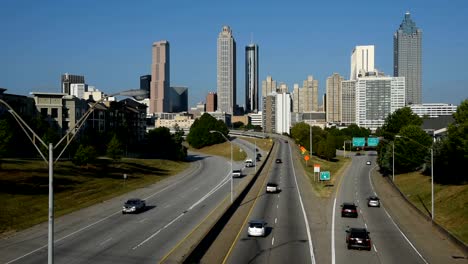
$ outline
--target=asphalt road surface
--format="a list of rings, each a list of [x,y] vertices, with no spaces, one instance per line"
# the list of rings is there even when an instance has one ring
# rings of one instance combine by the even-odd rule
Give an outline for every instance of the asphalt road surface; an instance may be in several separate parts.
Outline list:
[[[380,208],[367,206],[367,197],[376,194],[370,180],[370,170],[376,166],[374,153],[368,151],[367,154],[362,156],[352,156],[352,163],[346,174],[343,177],[334,203],[332,231],[331,233],[332,247],[332,263],[427,263],[410,241],[406,237],[400,230],[385,210],[385,201],[382,201],[382,205]],[[370,233],[372,243],[372,247],[371,251],[363,250],[347,249],[347,245],[345,241],[346,229],[349,227],[354,227],[367,228]],[[341,217],[341,204],[344,202],[354,202],[358,207],[358,218],[351,218]],[[366,161],[371,161],[371,165],[366,165]]]
[[[56,219],[55,224],[55,241],[54,251],[55,263],[155,263],[160,260],[202,220],[215,208],[217,204],[230,194],[230,186],[229,182],[230,172],[229,160],[198,154],[192,154],[191,158],[193,163],[187,171],[158,183]],[[18,233],[11,237],[0,240],[0,263],[47,263],[47,222]],[[142,213],[122,215],[121,210],[124,200],[135,197],[145,199],[147,207]],[[235,138],[234,143],[241,145],[250,157],[254,157],[254,149],[253,145]],[[234,165],[234,169],[243,167],[243,162],[239,162]],[[235,185],[243,179],[235,179]]]
[[[265,237],[249,237],[247,233],[247,228],[248,224],[243,226],[238,240],[235,242],[234,247],[227,259],[227,263],[312,263],[314,258],[310,238],[310,232],[307,225],[302,203],[298,189],[296,177],[292,162],[290,145],[280,139],[277,156],[270,156],[271,160],[281,159],[282,163],[273,162],[273,167],[270,172],[268,181],[278,183],[281,189],[281,192],[273,194],[262,191],[255,204],[250,214],[249,219],[263,220],[267,222],[266,234]]]

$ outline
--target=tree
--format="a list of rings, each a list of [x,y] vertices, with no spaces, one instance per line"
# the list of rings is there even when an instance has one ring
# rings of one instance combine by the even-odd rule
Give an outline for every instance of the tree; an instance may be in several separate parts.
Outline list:
[[[149,131],[147,137],[147,144],[149,152],[149,156],[153,158],[167,159],[174,160],[180,160],[185,159],[186,155],[186,148],[182,144],[182,136],[180,135],[180,131],[173,135],[170,134],[169,128],[163,127],[159,127]],[[183,136],[183,130],[182,133]]]
[[[402,128],[408,125],[412,125],[421,126],[422,124],[422,119],[417,115],[413,113],[409,107],[405,107],[397,110],[388,116],[385,120],[384,124],[380,130],[381,136],[388,140],[393,140],[394,135],[398,134]]]
[[[0,167],[1,165],[1,159],[7,154],[9,145],[11,140],[13,136],[13,133],[9,124],[6,119],[2,119],[1,121],[0,119]]]
[[[422,164],[424,164],[429,155],[429,150],[431,146],[432,142],[431,137],[417,125],[410,125],[402,128],[398,134],[402,137],[395,139],[395,170],[399,172],[407,172],[414,171],[421,167]]]
[[[94,148],[95,147],[89,146],[85,146],[81,144],[80,144],[72,160],[73,163],[78,166],[82,166],[87,165],[94,162],[95,161],[97,157],[97,153]]]
[[[221,120],[217,120],[212,116],[206,113],[199,118],[194,121],[187,136],[187,142],[193,147],[198,149],[207,146],[224,142],[225,140],[222,136],[217,133],[210,133],[210,131],[215,130],[223,133],[227,138],[229,131],[225,123]]]
[[[117,137],[117,136],[118,135],[114,134],[107,146],[107,156],[114,160],[120,160],[123,154],[122,145]]]

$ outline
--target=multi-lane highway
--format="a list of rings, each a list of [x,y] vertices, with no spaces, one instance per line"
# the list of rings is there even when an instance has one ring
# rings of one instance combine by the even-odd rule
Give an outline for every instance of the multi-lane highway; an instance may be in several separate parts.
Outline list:
[[[352,156],[352,162],[351,166],[347,172],[342,178],[333,207],[331,240],[332,244],[331,257],[332,263],[427,263],[414,246],[400,230],[385,209],[385,201],[382,201],[382,205],[380,208],[367,206],[367,200],[368,196],[376,194],[371,182],[370,171],[376,168],[375,161],[376,154],[368,151],[366,155],[358,156]],[[361,250],[348,250],[345,240],[345,230],[349,227],[354,227],[367,228],[370,233],[372,243],[372,247],[371,251]],[[358,218],[347,218],[341,217],[341,204],[344,202],[350,202],[358,205]],[[368,160],[372,163],[370,165],[366,164]]]
[[[298,188],[295,171],[294,171],[290,146],[280,139],[276,156],[270,156],[272,163],[269,175],[267,175],[268,181],[278,183],[281,189],[280,193],[266,193],[263,189],[260,196],[257,199],[252,211],[249,215],[249,219],[263,220],[267,222],[266,237],[249,237],[247,233],[247,225],[243,226],[231,252],[226,259],[228,263],[312,263],[314,260],[310,233],[303,206]],[[281,159],[282,163],[276,163],[275,159]]]
[[[230,190],[229,182],[230,170],[229,161],[223,158],[196,154],[191,156],[193,164],[189,170],[162,182],[65,216],[57,219],[55,226],[55,263],[154,263],[159,261],[224,199],[229,196]],[[0,241],[0,263],[47,263],[47,224],[42,224]],[[146,200],[147,207],[145,211],[137,214],[127,215],[122,215],[121,210],[124,200],[137,196]],[[235,144],[240,144],[250,157],[254,157],[254,148],[252,144],[236,139]],[[243,162],[235,163],[234,168],[243,167]],[[235,184],[242,180],[237,178]]]

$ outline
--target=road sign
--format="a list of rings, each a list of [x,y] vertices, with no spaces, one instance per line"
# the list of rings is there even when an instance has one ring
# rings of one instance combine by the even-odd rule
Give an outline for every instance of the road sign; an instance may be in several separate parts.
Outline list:
[[[320,164],[314,164],[314,172],[320,172]]]
[[[306,151],[306,150],[302,145],[301,148],[300,148],[303,155]]]
[[[307,155],[303,157],[305,158],[304,159],[307,161],[310,159],[308,155]]]
[[[330,180],[330,172],[328,171],[322,171],[324,172],[320,172],[320,180],[326,181],[324,180]]]
[[[367,146],[372,147],[376,147],[379,143],[379,138],[375,137],[369,137],[367,140]]]
[[[353,147],[364,147],[366,141],[364,137],[353,137],[352,141],[353,145]]]

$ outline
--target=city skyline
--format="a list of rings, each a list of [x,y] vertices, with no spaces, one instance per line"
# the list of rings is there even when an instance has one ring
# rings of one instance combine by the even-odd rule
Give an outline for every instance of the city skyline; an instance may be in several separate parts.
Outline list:
[[[412,18],[424,32],[422,72],[423,94],[422,103],[443,102],[457,104],[468,95],[468,81],[463,69],[468,57],[468,52],[464,49],[468,42],[467,32],[459,26],[468,23],[468,19],[464,17],[463,8],[468,6],[467,1],[455,1],[450,7],[440,3],[414,2],[410,4],[400,1],[356,6],[343,0],[336,16],[329,16],[333,4],[321,3],[316,7],[308,3],[284,5],[273,3],[267,7],[257,4],[250,10],[243,10],[243,2],[222,4],[214,2],[190,3],[180,9],[176,4],[166,3],[160,8],[168,10],[156,18],[148,15],[155,4],[144,2],[137,6],[117,2],[111,7],[84,1],[79,7],[63,12],[67,6],[56,5],[52,0],[39,4],[32,1],[26,10],[18,3],[6,3],[0,12],[3,26],[2,37],[8,40],[0,44],[0,56],[3,62],[0,68],[0,87],[8,88],[8,92],[27,95],[31,92],[60,92],[60,75],[67,72],[85,76],[88,83],[105,92],[109,93],[123,89],[139,87],[139,76],[151,73],[151,43],[164,38],[171,43],[171,83],[190,87],[189,105],[193,106],[197,101],[204,101],[209,91],[216,91],[216,37],[222,25],[230,25],[239,47],[247,45],[252,40],[262,48],[259,64],[259,79],[263,80],[270,75],[292,87],[306,76],[313,75],[319,82],[319,98],[325,91],[326,78],[335,72],[347,78],[349,71],[349,60],[353,47],[360,45],[375,45],[375,67],[388,75],[393,75],[393,36],[407,10]],[[293,22],[275,21],[264,14],[279,12],[294,12],[297,19]],[[239,105],[244,105],[244,91],[245,75],[237,74],[237,96]],[[306,20],[303,15],[312,7],[319,11],[313,21]],[[161,23],[175,14],[181,16],[172,23]],[[244,64],[237,63],[237,73],[244,73]],[[69,19],[85,12],[87,19]],[[237,61],[243,61],[244,53],[237,52]],[[63,38],[63,32],[73,32],[70,38]],[[224,8],[233,10],[232,14],[221,13]],[[358,18],[370,22],[363,25]],[[119,17],[118,21],[109,18]]]

